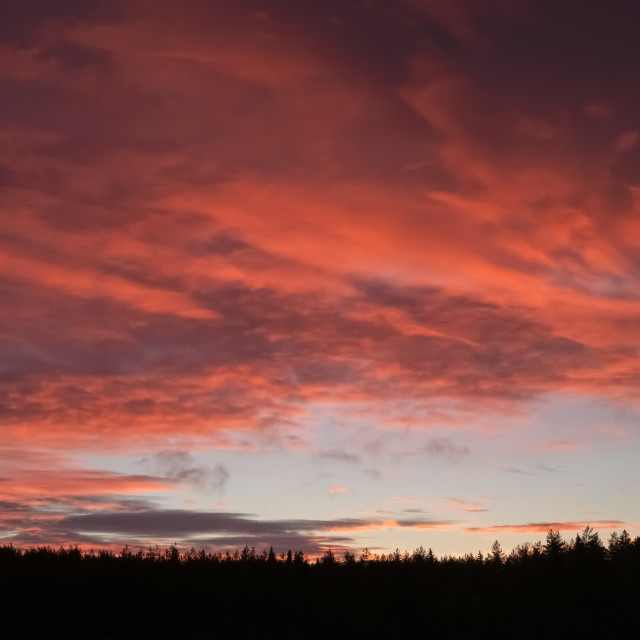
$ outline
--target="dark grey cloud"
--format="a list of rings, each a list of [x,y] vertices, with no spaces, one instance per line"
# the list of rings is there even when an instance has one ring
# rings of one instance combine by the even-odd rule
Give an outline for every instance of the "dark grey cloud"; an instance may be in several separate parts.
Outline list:
[[[514,467],[510,467],[504,466],[500,467],[501,470],[510,473],[522,475],[533,476],[539,476],[544,474],[556,472],[558,470],[543,463],[538,463],[533,465],[526,469]]]
[[[455,523],[455,521],[449,520],[434,521],[430,521],[422,519],[397,519],[396,521],[400,527],[425,527],[433,525],[434,526],[447,526],[451,525]]]
[[[95,514],[97,510],[108,509],[110,513],[116,513],[146,511],[157,508],[154,499],[113,493],[114,494],[66,494],[53,496],[41,495],[32,495],[29,502],[19,502],[8,500],[0,500],[0,530],[4,535],[5,543],[10,542],[20,546],[81,544],[102,547],[109,543],[100,533],[88,534],[81,532],[73,532],[57,525],[66,517]]]
[[[55,521],[50,518],[47,527],[54,539],[90,540],[92,545],[104,541],[120,541],[124,544],[144,544],[146,540],[172,539],[186,546],[202,546],[218,549],[242,547],[246,544],[257,548],[273,546],[281,551],[287,548],[301,548],[310,554],[327,545],[350,545],[354,540],[354,529],[372,524],[370,520],[358,518],[350,518],[331,520],[262,520],[248,514],[223,512],[205,512],[182,510],[161,510],[150,509],[141,511],[96,512],[77,515],[63,515]],[[33,532],[21,530],[29,529],[28,520],[14,521],[11,525],[17,532],[12,539],[19,544],[31,544]],[[405,527],[422,527],[450,525],[453,521],[441,521],[424,518],[397,521],[399,525]]]
[[[361,462],[363,458],[359,455],[338,449],[331,449],[320,451],[314,454],[314,457],[320,460],[325,460],[335,462],[342,462],[346,463],[357,464]]]
[[[31,511],[31,506],[23,503],[16,502],[5,500],[0,500],[0,514],[12,513],[21,512],[27,512]],[[1,481],[4,479],[0,479],[0,483]]]
[[[76,506],[75,515],[70,515],[65,500],[53,499],[42,505],[26,505],[10,502],[0,502],[0,530],[8,542],[23,547],[42,545],[67,545],[71,543],[95,548],[116,545],[144,548],[158,540],[171,540],[184,549],[193,547],[213,551],[233,551],[247,546],[254,547],[259,552],[272,546],[279,552],[289,550],[301,550],[309,554],[320,554],[326,546],[353,547],[355,540],[353,536],[334,532],[322,532],[320,542],[316,530],[325,524],[321,521],[255,521],[243,514],[207,514],[182,511],[158,511],[150,509],[148,504],[139,512],[140,505],[133,505],[130,510],[138,511],[141,517],[133,520],[120,518],[128,508],[122,500],[123,509],[102,514],[101,518],[95,519],[96,510]],[[109,501],[100,496],[94,502],[96,506]],[[348,524],[361,521],[343,521]]]
[[[441,456],[451,460],[458,459],[469,455],[469,450],[466,446],[457,444],[450,438],[444,437],[439,438],[431,438],[426,442],[422,448],[422,451],[427,454],[433,456]]]
[[[147,465],[171,479],[189,484],[201,490],[211,490],[222,492],[226,487],[229,480],[229,472],[223,464],[208,465],[198,464],[194,457],[189,452],[181,451],[162,451],[149,458],[145,458],[140,462]]]
[[[276,521],[270,520],[258,520],[248,514],[220,512],[203,512],[183,510],[156,510],[129,514],[121,513],[102,513],[90,515],[69,516],[60,521],[59,526],[75,531],[84,532],[99,532],[116,534],[164,537],[186,537],[205,534],[239,534],[256,535],[285,534],[315,531],[332,526],[356,526],[364,522],[357,519],[348,519],[332,521],[306,520]]]

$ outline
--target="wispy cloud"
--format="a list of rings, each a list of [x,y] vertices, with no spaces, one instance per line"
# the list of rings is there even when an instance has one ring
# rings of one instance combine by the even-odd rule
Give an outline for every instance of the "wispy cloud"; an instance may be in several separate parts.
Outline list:
[[[422,450],[429,455],[436,456],[441,456],[451,460],[456,460],[469,454],[468,447],[455,444],[450,438],[432,438],[427,441]]]
[[[475,513],[486,512],[489,510],[480,503],[478,502],[465,500],[459,498],[449,497],[445,499],[453,509],[469,513]]]
[[[625,522],[617,520],[601,520],[588,522],[584,521],[576,522],[543,522],[514,525],[498,525],[483,527],[469,527],[464,530],[468,533],[498,533],[502,532],[515,533],[547,533],[550,529],[562,531],[572,531],[581,530],[588,526],[598,529],[614,529],[626,526]]]
[[[198,464],[192,454],[182,451],[162,451],[149,458],[141,459],[141,464],[150,466],[158,473],[178,482],[189,484],[201,490],[210,489],[218,491],[223,491],[229,480],[229,472],[223,464],[209,465]]]
[[[324,460],[334,462],[340,462],[356,464],[361,462],[361,456],[345,451],[334,449],[316,452],[315,457],[320,460]]]
[[[577,443],[573,441],[563,440],[552,440],[547,443],[547,446],[550,451],[568,451],[576,448]]]
[[[515,467],[501,466],[499,470],[510,473],[528,476],[539,476],[544,474],[553,473],[558,470],[543,463],[537,463],[525,469]]]

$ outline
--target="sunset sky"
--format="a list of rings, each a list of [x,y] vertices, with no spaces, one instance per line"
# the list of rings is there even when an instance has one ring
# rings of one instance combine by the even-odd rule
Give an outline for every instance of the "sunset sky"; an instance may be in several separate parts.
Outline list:
[[[497,537],[505,549],[558,528],[567,539],[590,523],[606,541],[613,530],[640,535],[640,82],[639,5],[630,1],[465,0],[2,0],[0,18],[0,545],[79,545],[88,549],[167,545],[222,550],[250,546],[321,553],[325,548],[382,551],[431,547],[437,555],[486,551]]]

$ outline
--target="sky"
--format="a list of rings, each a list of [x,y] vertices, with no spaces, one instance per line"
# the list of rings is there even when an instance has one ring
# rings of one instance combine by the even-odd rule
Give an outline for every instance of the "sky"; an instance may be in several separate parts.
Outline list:
[[[438,555],[486,551],[497,537],[505,550],[559,529],[567,539],[590,523],[605,541],[614,529],[640,536],[640,286],[640,50],[637,39],[640,8],[628,1],[474,0],[183,0],[3,0],[0,36],[0,544],[122,549],[171,544],[215,551],[251,546],[307,552],[431,548]]]

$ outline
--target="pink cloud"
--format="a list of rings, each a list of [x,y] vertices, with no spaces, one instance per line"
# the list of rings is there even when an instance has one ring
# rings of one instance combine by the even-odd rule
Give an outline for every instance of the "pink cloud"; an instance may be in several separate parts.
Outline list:
[[[329,490],[329,494],[343,493],[348,491],[347,487],[341,486],[332,486]]]
[[[489,510],[477,502],[464,500],[459,498],[454,498],[450,497],[446,499],[452,509],[469,513],[487,512]]]
[[[558,440],[554,440],[547,443],[547,448],[551,451],[568,451],[577,447],[577,443],[572,441]]]

